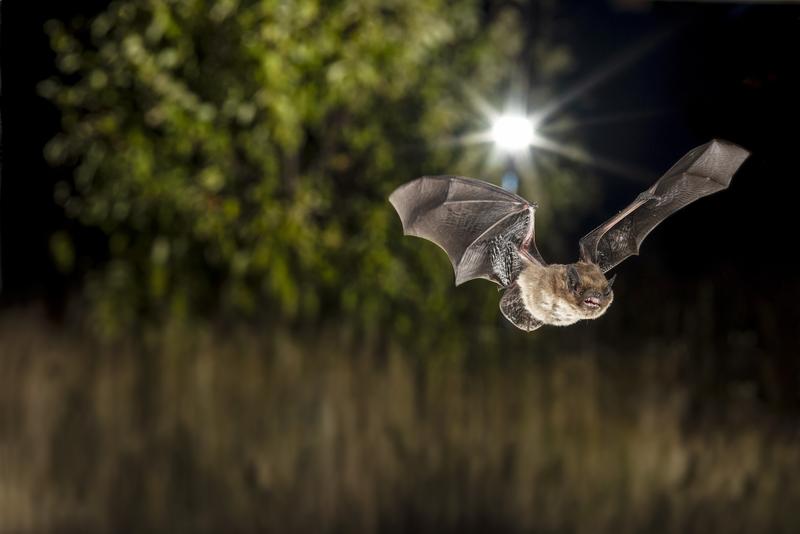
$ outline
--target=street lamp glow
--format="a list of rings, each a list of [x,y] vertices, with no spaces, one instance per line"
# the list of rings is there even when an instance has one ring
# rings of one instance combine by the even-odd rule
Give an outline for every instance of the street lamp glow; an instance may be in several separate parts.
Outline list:
[[[491,136],[494,142],[502,149],[508,151],[516,151],[524,149],[533,143],[535,135],[533,122],[528,118],[523,116],[509,115],[504,115],[495,119],[492,124],[491,131]]]

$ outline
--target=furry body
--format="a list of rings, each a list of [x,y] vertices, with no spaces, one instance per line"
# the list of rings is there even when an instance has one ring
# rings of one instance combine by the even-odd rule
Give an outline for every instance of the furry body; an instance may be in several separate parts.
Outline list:
[[[580,320],[597,318],[603,315],[613,300],[613,294],[604,275],[596,265],[582,262],[569,265],[554,264],[543,266],[521,255],[523,266],[517,281],[524,306],[534,319],[545,324],[561,326],[571,325]],[[571,266],[578,275],[578,288],[570,288],[570,277],[568,271]],[[587,303],[588,298],[594,299]]]
[[[565,265],[548,265],[536,248],[534,224],[536,205],[513,193],[486,182],[453,175],[424,176],[400,186],[388,197],[402,221],[404,233],[428,239],[441,247],[447,254],[454,268],[456,285],[479,277],[497,283],[504,291],[499,303],[502,314],[519,329],[530,332],[545,324],[564,326],[585,319],[594,319],[603,315],[613,300],[610,281],[603,275],[628,257],[638,254],[642,240],[662,221],[681,208],[701,198],[727,188],[733,175],[749,154],[745,149],[724,141],[713,140],[690,151],[674,165],[654,184],[635,198],[633,202],[582,238],[579,243],[580,261]]]

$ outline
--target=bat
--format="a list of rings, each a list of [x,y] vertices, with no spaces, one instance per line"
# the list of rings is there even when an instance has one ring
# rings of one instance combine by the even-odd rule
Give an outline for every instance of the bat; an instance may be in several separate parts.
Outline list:
[[[571,264],[546,264],[535,245],[534,216],[538,205],[488,182],[457,176],[424,176],[400,186],[388,198],[402,221],[404,234],[425,238],[443,249],[453,265],[456,285],[481,277],[498,284],[503,292],[499,305],[502,314],[519,329],[530,332],[544,325],[567,326],[581,320],[598,318],[606,312],[614,297],[612,286],[616,275],[607,280],[606,273],[632,255],[638,255],[642,241],[658,224],[681,208],[699,199],[727,188],[733,176],[749,155],[748,151],[730,142],[715,139],[690,151],[675,164],[651,187],[636,197],[632,203],[579,240],[579,261]]]

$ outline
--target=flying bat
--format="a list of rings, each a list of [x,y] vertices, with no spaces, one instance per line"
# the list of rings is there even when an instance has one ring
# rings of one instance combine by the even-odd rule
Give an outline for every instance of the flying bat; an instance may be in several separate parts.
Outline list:
[[[632,255],[638,255],[642,241],[659,223],[678,210],[694,201],[727,188],[734,174],[749,155],[748,151],[732,143],[720,140],[714,140],[690,151],[674,165],[651,187],[636,197],[632,203],[582,238],[579,243],[580,260],[571,264],[546,264],[535,245],[534,217],[537,205],[494,185],[478,180],[456,176],[424,176],[400,186],[388,198],[402,220],[404,234],[425,238],[440,246],[447,254],[454,268],[456,286],[476,278],[487,279],[499,285],[503,292],[499,307],[504,316],[518,328],[530,332],[546,324],[564,326],[585,319],[596,319],[604,314],[613,300],[612,284],[616,275],[608,280],[604,274]]]

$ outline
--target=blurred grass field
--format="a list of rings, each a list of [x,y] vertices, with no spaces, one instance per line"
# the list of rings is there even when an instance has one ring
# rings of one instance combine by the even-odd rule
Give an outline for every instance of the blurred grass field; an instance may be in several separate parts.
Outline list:
[[[547,349],[466,359],[443,351],[420,359],[395,346],[358,342],[339,332],[205,328],[167,326],[159,336],[109,343],[93,342],[28,310],[3,317],[0,323],[0,532],[472,532],[797,532],[800,527],[800,487],[794,477],[800,471],[800,428],[773,414],[747,389],[727,391],[725,401],[713,407],[699,404],[691,382],[681,379],[680,361],[697,355],[682,341],[644,343],[622,359],[609,347],[587,345],[556,354]]]
[[[651,10],[616,12],[630,2],[463,1],[182,0],[59,2],[4,2],[5,41],[26,54],[8,54],[3,66],[10,105],[3,108],[3,165],[0,321],[0,534],[489,532],[584,533],[800,533],[800,306],[800,275],[787,246],[795,241],[795,135],[798,120],[797,14],[769,7],[660,2]],[[430,243],[402,237],[402,225],[386,198],[397,185],[420,175],[453,173],[496,181],[512,168],[519,174],[519,193],[543,206],[536,214],[537,243],[550,262],[574,261],[578,238],[642,192],[681,154],[715,136],[734,141],[754,152],[728,191],[684,210],[648,237],[642,256],[621,267],[614,306],[601,319],[524,335],[498,314],[496,288],[479,281],[455,288],[447,255]],[[482,138],[496,115],[519,100],[539,124],[542,145],[512,157],[490,143],[457,142]]]

